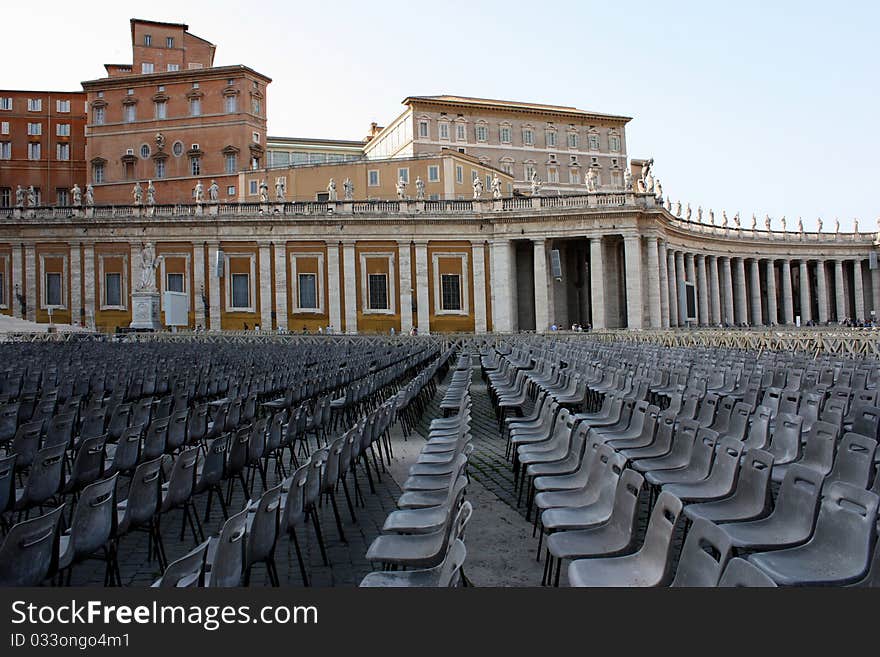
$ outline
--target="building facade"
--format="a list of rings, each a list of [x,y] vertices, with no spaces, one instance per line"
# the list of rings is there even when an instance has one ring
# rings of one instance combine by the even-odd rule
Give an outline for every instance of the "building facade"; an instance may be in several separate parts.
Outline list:
[[[533,173],[541,182],[544,193],[566,194],[583,192],[589,169],[596,171],[598,189],[623,189],[623,172],[627,165],[625,127],[631,118],[586,111],[571,107],[443,95],[407,97],[402,103],[408,108],[390,124],[377,130],[375,124],[364,150],[367,158],[411,157],[438,153],[443,149],[452,149],[471,155],[487,165],[506,171],[514,177],[517,191],[530,190]]]
[[[653,194],[627,191],[553,197],[421,201],[215,204],[146,208],[127,205],[76,209],[0,209],[0,312],[45,322],[52,307],[54,321],[79,323],[108,332],[131,323],[131,283],[140,279],[140,252],[148,241],[162,258],[156,274],[156,288],[188,294],[191,326],[217,330],[252,328],[297,332],[327,327],[347,333],[429,332],[546,331],[553,325],[635,329],[721,325],[788,325],[871,320],[880,312],[880,274],[875,233],[825,233],[738,228],[682,219]]]
[[[71,200],[71,190],[75,184],[84,190],[86,183],[85,152],[86,95],[80,92],[26,91],[0,90],[0,207],[13,207],[16,203],[16,191],[20,185],[24,191],[33,186],[37,205],[68,205]]]
[[[363,159],[364,141],[268,136],[265,165],[269,168],[344,162]]]

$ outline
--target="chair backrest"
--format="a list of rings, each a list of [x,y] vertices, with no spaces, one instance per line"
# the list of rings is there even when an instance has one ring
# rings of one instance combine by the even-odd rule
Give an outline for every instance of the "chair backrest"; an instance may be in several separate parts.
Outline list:
[[[246,564],[250,565],[267,559],[274,551],[278,533],[282,491],[282,485],[280,484],[265,492],[260,498],[253,512],[253,517],[248,530],[245,552]]]
[[[872,406],[860,406],[853,420],[852,431],[872,439],[876,440],[878,436],[878,429],[880,429],[880,407]]]
[[[208,539],[184,556],[168,565],[162,576],[153,586],[165,588],[202,586],[206,554],[211,539]]]
[[[136,466],[140,459],[142,434],[144,429],[143,425],[138,425],[129,427],[123,432],[116,444],[110,469],[117,472],[127,472]]]
[[[776,423],[768,451],[773,454],[776,462],[781,463],[791,462],[797,458],[800,452],[803,417],[786,413],[778,413],[776,419]]]
[[[123,517],[120,521],[119,532],[126,532],[133,528],[146,524],[157,513],[161,498],[161,468],[162,456],[150,461],[144,462],[137,466],[132,476]]]
[[[672,586],[677,587],[713,587],[717,585],[732,552],[732,545],[728,536],[715,524],[702,518],[697,518],[689,530],[682,551]]]
[[[324,448],[312,453],[310,460],[311,467],[308,472],[309,472],[305,490],[304,507],[308,509],[314,506],[318,501],[320,496],[321,484],[322,470],[327,457],[328,449]]]
[[[19,425],[11,444],[11,452],[18,454],[17,467],[20,469],[27,467],[33,462],[35,455],[40,447],[40,441],[42,429],[42,421],[24,423]]]
[[[798,523],[804,523],[808,518],[811,525],[815,519],[818,503],[824,478],[822,474],[808,467],[795,463],[790,466],[783,480],[776,498],[776,504],[772,516],[792,520]]]
[[[189,412],[187,408],[171,413],[166,442],[166,451],[172,451],[181,447],[186,443],[187,437],[187,425]]]
[[[62,505],[44,515],[18,523],[11,528],[0,546],[0,586],[38,586],[54,569],[57,559],[58,527],[65,506]]]
[[[208,424],[208,408],[207,404],[199,404],[189,416],[187,430],[187,443],[192,444],[201,440],[206,436]]]
[[[167,511],[184,503],[191,497],[194,488],[195,470],[199,452],[199,447],[191,447],[180,452],[174,461],[168,481],[168,487],[164,494],[161,509]]]
[[[207,446],[205,454],[201,461],[201,470],[198,474],[197,486],[197,490],[201,491],[205,490],[209,487],[220,483],[223,479],[226,469],[226,464],[231,434],[225,433],[220,436],[210,441]]]
[[[437,586],[443,588],[456,586],[459,580],[460,572],[466,558],[467,551],[464,542],[457,537],[450,547],[440,568]]]
[[[15,466],[16,454],[12,454],[4,457],[0,457],[0,515],[9,510],[15,500]]]
[[[863,572],[867,569],[876,536],[877,515],[880,496],[870,491],[843,481],[834,481],[825,486],[814,535],[808,544],[814,547],[821,546],[829,548],[829,558],[840,558],[863,559],[865,565]]]
[[[718,583],[718,587],[762,587],[775,588],[777,585],[774,580],[756,566],[742,558],[737,557],[729,560]]]
[[[14,436],[18,426],[18,417],[20,405],[19,402],[8,402],[0,408],[0,443],[6,442]]]
[[[240,585],[243,573],[244,559],[244,551],[247,517],[247,508],[227,519],[221,530],[211,567],[208,583],[210,587],[236,587]]]
[[[239,429],[231,434],[227,463],[228,474],[236,474],[242,471],[245,467],[249,458],[249,445],[251,438],[252,426],[248,425]]]
[[[657,499],[651,513],[642,547],[639,551],[640,555],[657,565],[663,564],[664,573],[661,583],[667,582],[670,567],[672,540],[674,531],[678,523],[682,508],[682,503],[680,499],[668,492],[662,491]]]
[[[170,418],[157,418],[152,421],[146,431],[143,447],[143,454],[144,458],[149,460],[161,455],[166,452],[168,430]]]
[[[76,419],[76,412],[70,412],[53,416],[49,422],[45,438],[43,444],[44,447],[60,444],[67,446],[71,445],[73,434],[73,430]]]
[[[74,492],[84,485],[94,482],[102,475],[104,467],[104,450],[107,436],[103,435],[82,441],[77,451],[70,476],[64,491],[66,493]]]
[[[281,526],[286,531],[293,531],[295,527],[301,524],[306,518],[304,502],[305,498],[305,486],[308,479],[311,468],[311,463],[307,462],[296,470],[285,483],[285,485],[289,484],[286,500],[284,506],[284,517]]]
[[[629,535],[630,541],[634,540],[638,523],[638,501],[644,481],[643,475],[634,470],[627,467],[621,474],[618,480],[614,498],[614,503],[611,516],[607,524],[613,527],[623,535]]]
[[[115,533],[117,515],[116,513],[115,494],[116,480],[119,475],[115,474],[107,479],[90,484],[83,489],[77,501],[70,529],[70,533],[74,560],[77,561],[93,553],[100,548],[106,546]]]
[[[847,432],[842,438],[838,446],[833,466],[825,481],[826,488],[832,483],[838,481],[846,482],[860,488],[866,489],[870,484],[873,471],[874,454],[877,448],[877,443],[874,439],[852,432]]]
[[[25,485],[25,489],[22,501],[25,506],[33,506],[45,502],[59,491],[63,482],[65,459],[65,445],[57,445],[39,450],[35,456],[30,472]]]
[[[806,437],[803,452],[803,457],[799,463],[815,469],[825,475],[831,471],[834,461],[835,448],[839,431],[838,426],[822,421],[815,421]]]

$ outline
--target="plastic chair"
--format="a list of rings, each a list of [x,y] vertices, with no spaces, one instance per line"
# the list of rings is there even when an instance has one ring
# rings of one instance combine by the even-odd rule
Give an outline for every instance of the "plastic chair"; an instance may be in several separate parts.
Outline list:
[[[247,534],[245,546],[244,577],[243,582],[244,586],[249,586],[252,568],[257,563],[264,563],[272,586],[279,587],[280,583],[275,562],[275,549],[279,528],[282,488],[281,483],[265,492],[256,502],[252,502],[248,505]]]
[[[157,516],[161,499],[161,456],[153,460],[140,464],[132,475],[127,499],[117,503],[116,507],[117,521],[112,553],[114,572],[118,584],[122,585],[118,561],[119,547],[122,537],[136,529],[146,527],[151,541],[148,551],[148,560],[152,555],[152,547],[159,542]],[[160,561],[160,568],[165,564]]]
[[[0,586],[6,587],[19,586],[38,586],[56,570],[58,547],[58,527],[63,515],[64,506],[62,505],[44,515],[18,523],[11,528],[0,546]]]
[[[14,511],[26,511],[36,506],[43,506],[58,493],[64,480],[65,456],[65,445],[57,445],[52,447],[42,449],[37,452],[30,472],[23,488],[16,489]]]
[[[692,521],[702,518],[716,523],[752,520],[766,515],[770,508],[770,477],[773,460],[772,455],[762,450],[753,449],[746,451],[743,457],[735,489],[732,494],[721,499],[687,505],[683,513]]]
[[[760,569],[745,559],[737,557],[729,560],[718,583],[718,587],[766,587],[768,588],[777,587],[776,583]]]
[[[456,539],[447,552],[446,556],[441,564],[432,568],[407,571],[377,571],[369,573],[360,583],[359,587],[377,587],[381,588],[394,587],[427,587],[444,588],[458,585],[460,571],[466,558],[467,551],[463,541]]]
[[[246,507],[245,509],[226,520],[218,537],[210,539],[206,561],[204,583],[206,587],[236,587],[240,586],[243,574],[244,562],[244,548],[248,511]]]
[[[671,585],[675,587],[715,587],[719,582],[722,572],[731,556],[732,548],[730,540],[718,526],[707,520],[697,519],[688,531],[674,579]]]
[[[160,578],[153,583],[152,587],[169,588],[199,587],[203,585],[205,561],[210,540],[206,540],[184,556],[168,565]]]
[[[67,585],[70,586],[73,566],[101,549],[103,558],[106,563],[105,578],[106,587],[114,577],[110,543],[115,533],[117,517],[116,513],[115,492],[117,474],[84,487],[75,506],[70,529],[59,537],[59,551],[58,566],[59,574],[67,573]]]
[[[852,432],[847,432],[842,438],[838,446],[834,464],[824,483],[826,487],[832,483],[838,481],[846,482],[863,489],[867,489],[871,481],[874,465],[874,455],[877,448],[877,443],[874,439]]]
[[[813,469],[825,475],[830,472],[834,464],[834,457],[838,434],[838,426],[823,421],[815,420],[806,436],[801,459],[793,462]],[[772,482],[781,483],[792,463],[774,466],[771,474]]]

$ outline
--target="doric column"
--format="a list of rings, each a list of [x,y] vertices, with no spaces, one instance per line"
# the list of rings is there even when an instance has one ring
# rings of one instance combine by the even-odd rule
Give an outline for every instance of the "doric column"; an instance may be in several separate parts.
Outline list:
[[[836,318],[838,323],[848,316],[846,298],[846,289],[843,266],[843,261],[839,259],[834,261],[835,271],[835,288]]]
[[[24,264],[26,280],[26,286],[27,308],[26,319],[33,322],[36,321],[36,311],[38,304],[37,293],[35,246],[34,242],[24,245]]]
[[[662,242],[658,242],[659,283],[659,299],[661,314],[661,327],[667,329],[670,325],[669,301],[668,288],[668,277],[666,244]]]
[[[782,296],[783,324],[790,325],[794,323],[793,297],[791,273],[791,261],[786,259],[782,261],[781,269],[782,275]]]
[[[12,293],[10,296],[13,317],[22,318],[21,305],[16,295],[16,287],[18,290],[18,294],[26,295],[26,287],[24,281],[24,271],[22,249],[20,245],[13,245],[12,250]]]
[[[799,263],[799,291],[801,307],[801,323],[803,325],[812,320],[812,307],[809,271],[808,262],[802,259]],[[818,290],[818,282],[817,284],[817,292]]]
[[[687,314],[685,290],[685,281],[686,277],[684,259],[684,252],[678,251],[675,255],[675,263],[676,279],[675,294],[678,306],[678,320],[680,326],[687,326]]]
[[[345,296],[345,307],[344,311],[345,323],[345,333],[354,334],[358,333],[357,322],[357,295],[355,249],[355,243],[351,241],[342,242],[343,248],[343,273]]]
[[[716,324],[723,322],[721,306],[721,279],[719,273],[719,260],[717,256],[709,256],[710,260],[710,281],[709,285],[710,289],[711,305],[711,323]]]
[[[767,261],[766,266],[767,302],[767,321],[769,325],[779,324],[777,301],[775,261],[772,258]]]
[[[593,329],[606,329],[605,288],[605,272],[602,236],[590,237],[590,275],[591,297],[592,304],[591,311],[592,325]]]
[[[732,268],[732,259],[724,256],[722,274],[723,274],[724,302],[725,307],[724,312],[725,322],[731,325],[736,324],[734,298],[734,286]]]
[[[407,239],[406,241],[400,240],[398,244],[399,278],[401,327],[400,328],[401,333],[405,335],[409,333],[413,325],[412,302],[412,295],[413,289],[412,285],[411,256],[411,243]],[[467,281],[462,281],[462,285],[467,285]]]
[[[745,265],[744,258],[739,257],[736,261],[735,270],[735,302],[736,306],[735,319],[736,323],[743,323],[748,321],[745,272]]]
[[[627,324],[628,329],[643,329],[642,281],[641,268],[642,263],[641,242],[641,237],[636,234],[624,236],[626,288]]]
[[[880,321],[880,267],[871,270],[872,290],[872,309],[874,312],[872,318],[875,323]]]
[[[277,240],[274,244],[275,302],[275,319],[277,328],[284,331],[288,330],[288,305],[289,293],[288,288],[287,251],[286,242]],[[325,291],[325,298],[332,294],[338,294],[338,287],[330,291]],[[293,293],[298,294],[296,287],[297,281],[293,281]],[[323,273],[318,271],[318,277],[323,279]]]
[[[699,322],[701,326],[707,326],[711,323],[709,309],[708,280],[706,262],[706,256],[700,254],[696,256],[698,301],[699,309]]]
[[[680,326],[680,319],[678,305],[678,289],[675,252],[667,248],[668,289],[669,315],[670,326]]]
[[[865,321],[864,289],[861,260],[857,259],[853,261],[854,281],[854,301],[855,305],[854,312],[854,319],[857,321]]]
[[[327,263],[328,285],[327,295],[328,303],[328,315],[331,328],[334,333],[340,333],[344,332],[342,321],[342,290],[340,286],[340,255],[338,242],[328,242],[326,247],[327,249]]]
[[[818,315],[818,320],[820,324],[825,324],[828,320],[828,303],[827,284],[826,269],[824,261],[820,260],[816,262]]]
[[[221,330],[220,286],[220,280],[215,269],[219,247],[219,242],[208,242],[208,261],[209,273],[208,277],[209,323],[210,330]],[[230,275],[229,272],[225,272],[226,277]]]
[[[697,282],[695,262],[695,256],[692,252],[685,255],[685,262],[686,280],[694,286],[695,299],[696,303],[695,312],[697,323],[699,325],[699,307],[698,292],[696,284]],[[683,297],[685,305],[687,301],[687,296],[686,292]]]
[[[760,282],[760,268],[758,259],[752,259],[751,264],[750,280],[751,302],[751,321],[753,326],[761,326],[763,322]]]
[[[535,329],[537,333],[543,333],[549,330],[550,321],[547,264],[546,240],[543,238],[533,239],[534,304],[535,308]]]
[[[81,325],[82,321],[82,279],[81,256],[81,250],[79,242],[70,241],[70,256],[69,260],[70,270],[70,312],[71,324],[76,325]]]
[[[650,324],[651,328],[662,328],[661,289],[658,241],[656,237],[652,236],[646,237],[647,245],[647,266],[648,270],[647,283],[647,296]]]
[[[87,242],[83,244],[83,272],[84,310],[83,325],[90,328],[95,328],[95,312],[96,308],[95,295],[95,271],[94,266],[95,262],[94,247],[93,243]],[[130,288],[134,283],[132,281]]]
[[[430,335],[430,328],[429,275],[427,249],[427,240],[415,241],[416,275],[417,311],[418,335]]]
[[[504,239],[496,239],[491,242],[492,294],[493,330],[497,332],[510,332],[514,331],[513,300],[514,291],[511,287],[512,251],[513,247],[511,241]]]
[[[273,299],[272,276],[272,262],[269,242],[260,242],[258,246],[259,248],[259,270],[260,284],[259,288],[260,310],[260,329],[263,331],[272,331],[272,309]]]
[[[205,257],[203,244],[199,242],[192,243],[193,257],[193,295],[194,319],[196,327],[207,328],[204,299],[206,299],[208,292],[205,288]]]
[[[475,328],[476,333],[487,333],[486,277],[486,270],[484,246],[484,241],[474,241],[472,244],[472,259],[473,265],[472,269],[474,296],[474,306]]]

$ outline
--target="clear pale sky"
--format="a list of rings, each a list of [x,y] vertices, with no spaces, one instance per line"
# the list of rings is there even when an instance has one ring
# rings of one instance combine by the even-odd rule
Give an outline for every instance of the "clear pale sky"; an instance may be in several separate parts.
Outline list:
[[[876,130],[880,97],[876,51],[880,6],[877,1],[807,2],[600,2],[592,0],[545,2],[410,2],[393,0],[299,2],[155,1],[134,10],[129,3],[48,1],[40,2],[38,18],[33,3],[9,2],[4,7],[3,64],[0,70],[0,88],[77,90],[81,81],[104,76],[103,64],[131,62],[129,18],[188,23],[191,32],[217,44],[216,65],[245,64],[273,78],[268,94],[269,133],[273,135],[361,139],[372,121],[386,124],[402,110],[400,102],[406,95],[454,94],[559,104],[634,117],[627,128],[629,157],[654,157],[655,170],[669,198],[742,216],[746,226],[752,215],[787,216],[790,230],[801,214],[808,229],[820,215],[829,231],[836,215],[846,230],[858,216],[862,230],[875,230],[880,211],[880,133]],[[35,49],[34,43],[54,45]]]

